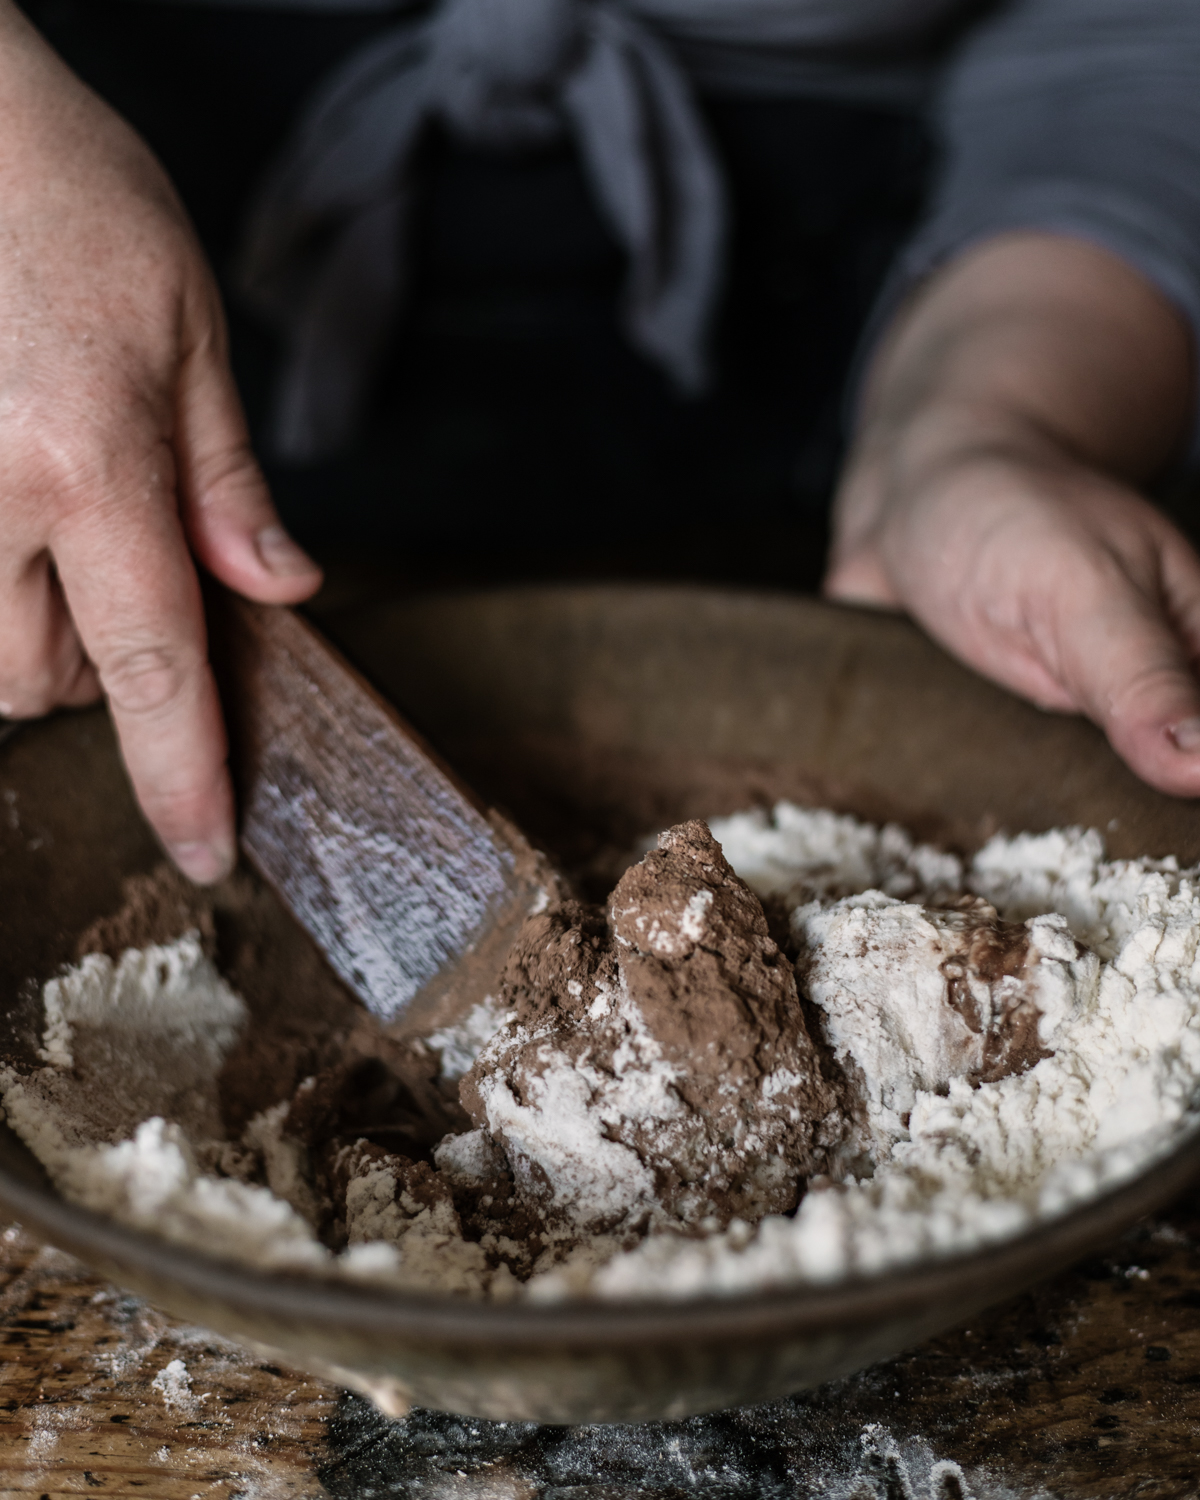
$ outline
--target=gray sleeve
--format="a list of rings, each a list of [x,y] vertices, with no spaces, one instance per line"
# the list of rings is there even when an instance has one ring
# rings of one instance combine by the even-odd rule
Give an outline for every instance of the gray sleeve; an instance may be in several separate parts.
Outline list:
[[[945,155],[929,215],[903,254],[880,313],[893,308],[906,287],[970,244],[1011,229],[1038,229],[1078,236],[1108,248],[1148,277],[1185,314],[1200,345],[1200,0],[1014,0],[972,31],[949,63],[938,100],[936,121]]]

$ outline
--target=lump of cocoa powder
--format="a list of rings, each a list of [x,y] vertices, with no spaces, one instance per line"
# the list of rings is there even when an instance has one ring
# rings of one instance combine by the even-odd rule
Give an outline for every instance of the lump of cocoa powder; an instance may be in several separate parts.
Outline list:
[[[937,966],[946,984],[946,1004],[961,1020],[969,1037],[963,1037],[964,1073],[972,1083],[992,1082],[1028,1069],[1050,1053],[1039,1043],[1040,1009],[1033,980],[1039,957],[1026,924],[1002,920],[990,904],[978,897],[965,896],[951,909],[939,914],[940,941],[946,955]]]
[[[790,963],[770,936],[760,901],[733,872],[705,824],[693,821],[662,834],[658,848],[621,878],[605,910],[570,902],[528,920],[511,953],[499,1000],[513,1015],[464,1077],[459,1097],[477,1126],[501,1145],[512,1171],[517,1200],[582,1233],[638,1234],[653,1226],[703,1229],[795,1208],[808,1174],[825,1169],[847,1131],[839,1092],[808,1032]]]
[[[657,848],[624,875],[609,900],[620,975],[647,1026],[679,1073],[675,1086],[693,1110],[709,1115],[724,1130],[734,1129],[736,1121],[763,1115],[762,1083],[773,1078],[769,1115],[786,1117],[797,1127],[788,1133],[789,1149],[797,1150],[838,1103],[829,1083],[822,1077],[798,998],[792,966],[773,940],[759,898],[736,876],[704,822],[693,821],[664,832]]]

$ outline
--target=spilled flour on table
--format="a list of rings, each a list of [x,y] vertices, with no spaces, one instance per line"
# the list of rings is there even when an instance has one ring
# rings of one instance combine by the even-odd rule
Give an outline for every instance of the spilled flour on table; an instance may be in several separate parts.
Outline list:
[[[1076,829],[990,840],[970,861],[914,842],[901,830],[781,803],[773,810],[678,826],[624,876],[603,909],[563,899],[528,918],[496,995],[425,1044],[441,1056],[443,1088],[461,1102],[463,1124],[427,1147],[414,1140],[403,1089],[383,1071],[368,1082],[393,1113],[364,1131],[355,1112],[367,1085],[362,1060],[312,1077],[271,1103],[232,1140],[221,1123],[220,1070],[246,1016],[194,934],[112,959],[93,954],[46,985],[40,1070],[0,1072],[4,1113],[68,1199],[183,1244],[256,1265],[495,1298],[679,1297],[837,1280],[967,1250],[1011,1236],[1144,1169],[1194,1123],[1200,1084],[1199,876],[1167,860],[1108,861],[1098,833]]]

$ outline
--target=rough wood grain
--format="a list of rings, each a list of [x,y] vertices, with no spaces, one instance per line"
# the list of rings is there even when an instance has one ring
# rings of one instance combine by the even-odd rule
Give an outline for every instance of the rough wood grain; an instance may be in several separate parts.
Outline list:
[[[516,830],[478,804],[387,703],[354,672],[315,630],[290,610],[266,608],[222,595],[210,601],[215,653],[231,730],[233,764],[239,793],[242,843],[249,857],[321,947],[333,967],[375,1013],[403,1030],[437,1023],[448,1008],[469,1004],[485,992],[537,890],[536,856]]]
[[[0,1495],[29,1497],[91,1494],[152,1497],[156,1500],[251,1500],[314,1500],[325,1493],[316,1475],[324,1450],[324,1432],[339,1400],[334,1389],[263,1360],[204,1330],[174,1323],[139,1300],[89,1276],[77,1262],[11,1228],[0,1236]]]
[[[0,1234],[0,1496],[104,1495],[172,1500],[360,1500],[387,1495],[422,1500],[881,1500],[1114,1500],[1194,1500],[1200,1493],[1200,1205],[1185,1202],[1090,1261],[971,1325],[858,1375],[784,1402],[675,1423],[618,1428],[549,1428],[521,1423],[495,1424],[424,1411],[390,1422],[358,1397],[306,1378],[205,1332],[174,1323],[13,1229]],[[162,1373],[178,1359],[184,1376]]]

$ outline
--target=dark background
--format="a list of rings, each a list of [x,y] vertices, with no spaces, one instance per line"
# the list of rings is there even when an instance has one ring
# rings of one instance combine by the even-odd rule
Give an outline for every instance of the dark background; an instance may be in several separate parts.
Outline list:
[[[828,502],[844,444],[845,384],[854,349],[889,262],[918,215],[932,166],[931,142],[917,117],[815,101],[701,101],[729,184],[734,214],[731,270],[718,320],[716,388],[699,402],[676,399],[662,376],[624,344],[615,315],[624,262],[595,209],[569,143],[508,156],[465,148],[431,127],[420,149],[410,297],[361,440],[334,460],[306,467],[280,465],[259,447],[286,522],[327,565],[416,584],[588,576],[671,577],[813,588],[822,569]],[[317,80],[387,20],[153,4],[138,0],[26,0],[25,8],[63,57],[148,138],[178,185],[226,289],[236,370],[256,435],[264,422],[276,351],[271,334],[240,306],[228,274],[251,193]]]

